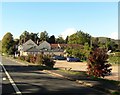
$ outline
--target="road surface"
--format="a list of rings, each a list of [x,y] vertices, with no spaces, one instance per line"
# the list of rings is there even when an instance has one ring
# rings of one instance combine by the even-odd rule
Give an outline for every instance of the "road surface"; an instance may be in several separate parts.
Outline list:
[[[20,94],[25,95],[33,94],[40,95],[64,95],[62,94],[67,95],[106,95],[106,94],[97,90],[90,88],[84,86],[76,83],[77,82],[67,80],[67,79],[62,78],[53,76],[44,72],[37,67],[29,66],[22,65],[5,58],[2,58],[2,65],[1,63],[2,71],[2,95],[22,95]]]

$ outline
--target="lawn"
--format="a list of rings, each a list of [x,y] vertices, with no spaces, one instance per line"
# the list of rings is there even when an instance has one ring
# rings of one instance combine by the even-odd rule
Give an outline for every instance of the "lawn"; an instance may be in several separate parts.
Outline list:
[[[108,62],[112,64],[120,64],[120,52],[114,52],[113,54],[109,55],[109,57]]]

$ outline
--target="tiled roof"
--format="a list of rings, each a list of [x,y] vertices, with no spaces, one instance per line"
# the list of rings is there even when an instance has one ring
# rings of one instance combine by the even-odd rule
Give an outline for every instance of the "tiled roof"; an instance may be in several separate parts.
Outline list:
[[[58,44],[51,44],[51,48],[58,48],[59,47]]]
[[[51,44],[51,46],[54,50],[54,48],[59,48],[59,45],[62,49],[62,47],[66,47],[79,48],[83,48],[83,45],[77,44]]]

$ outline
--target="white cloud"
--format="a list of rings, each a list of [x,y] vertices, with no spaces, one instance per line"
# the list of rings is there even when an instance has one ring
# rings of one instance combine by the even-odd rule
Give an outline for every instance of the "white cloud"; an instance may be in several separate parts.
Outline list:
[[[65,40],[66,37],[71,35],[77,32],[78,31],[74,28],[70,28],[66,29],[63,33],[62,31],[61,35]]]
[[[108,36],[113,39],[118,39],[118,32],[113,32]]]

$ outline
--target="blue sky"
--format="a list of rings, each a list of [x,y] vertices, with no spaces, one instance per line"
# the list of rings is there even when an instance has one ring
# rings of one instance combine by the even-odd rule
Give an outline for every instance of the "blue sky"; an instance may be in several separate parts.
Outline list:
[[[9,2],[3,3],[2,4],[2,32],[0,35],[0,40],[6,32],[10,32],[13,34],[14,38],[18,38],[21,34],[22,33],[26,30],[29,32],[32,32],[39,33],[45,30],[47,31],[50,36],[54,34],[56,36],[62,35],[65,36],[73,33],[77,30],[81,30],[90,34],[91,35],[96,37],[101,36],[115,38],[117,37],[118,29],[118,3],[116,2],[95,2],[97,3],[91,2],[74,2],[76,3],[70,2],[60,2],[44,2],[22,2],[16,3],[12,2],[8,3]]]

